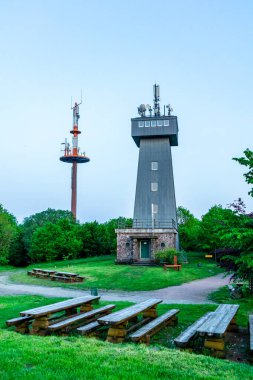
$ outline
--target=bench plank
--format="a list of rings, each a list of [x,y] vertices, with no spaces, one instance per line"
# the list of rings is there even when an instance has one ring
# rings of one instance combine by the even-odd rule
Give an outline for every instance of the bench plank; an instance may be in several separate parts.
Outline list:
[[[82,296],[84,297],[80,297],[52,304],[45,306],[32,309],[26,310],[20,313],[21,316],[29,315],[34,316],[41,316],[53,313],[71,308],[80,306],[86,303],[89,303],[95,300],[100,299],[100,296]]]
[[[220,305],[216,310],[208,319],[208,320],[197,329],[197,332],[201,334],[213,335],[218,334],[216,335],[221,335],[225,333],[228,328],[228,327],[238,310],[239,306],[240,305]]]
[[[97,329],[102,326],[96,321],[94,322],[93,322],[79,328],[77,328],[77,332],[81,334],[81,335],[85,335]]]
[[[122,322],[124,322],[128,320],[132,317],[136,316],[142,312],[150,308],[154,307],[158,304],[162,302],[162,299],[150,299],[140,303],[111,314],[111,315],[103,317],[98,319],[98,322],[103,325],[114,324],[118,324]]]
[[[154,329],[161,327],[159,328],[161,328],[163,324],[176,315],[181,311],[177,309],[172,309],[168,311],[168,312],[153,320],[138,330],[129,336],[130,339],[134,341],[138,341],[139,340],[146,335],[152,335],[152,331],[154,333],[158,331]]]
[[[33,317],[28,316],[24,316],[22,317],[14,318],[6,321],[7,326],[11,326],[15,325],[16,326],[25,322],[27,322],[33,319]]]
[[[208,312],[210,313],[207,313],[191,325],[176,338],[174,340],[175,345],[179,347],[186,347],[189,342],[195,335],[197,333],[197,329],[205,322],[206,322],[212,313],[213,312]]]
[[[72,317],[59,322],[49,326],[48,329],[54,331],[58,330],[65,327],[69,326],[77,322],[94,317],[98,314],[103,314],[108,312],[115,308],[115,305],[107,305],[107,306],[95,309],[91,311],[84,313],[76,315]]]

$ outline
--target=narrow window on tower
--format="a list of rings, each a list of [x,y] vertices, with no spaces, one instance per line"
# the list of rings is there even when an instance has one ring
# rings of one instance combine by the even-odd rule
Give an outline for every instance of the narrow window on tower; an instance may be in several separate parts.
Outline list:
[[[163,126],[163,120],[157,120],[157,126]]]
[[[151,182],[151,191],[158,191],[158,183],[157,182],[153,182],[152,184]]]
[[[169,126],[169,120],[164,120],[164,126]]]
[[[151,170],[158,170],[158,162],[151,162]]]
[[[152,204],[152,215],[159,213],[158,212],[158,205],[156,204]]]
[[[156,127],[156,120],[152,120],[151,123],[151,127]]]
[[[139,127],[144,127],[144,121],[139,121],[138,124]]]
[[[150,121],[145,121],[145,127],[150,127]]]

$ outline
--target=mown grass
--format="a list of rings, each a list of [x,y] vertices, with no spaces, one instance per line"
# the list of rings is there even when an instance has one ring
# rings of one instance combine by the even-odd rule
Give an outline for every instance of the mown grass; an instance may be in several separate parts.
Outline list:
[[[76,336],[60,337],[55,336],[49,337],[26,336],[18,334],[4,327],[5,320],[16,316],[21,310],[58,301],[58,298],[46,298],[39,296],[9,296],[0,298],[0,380],[87,380],[91,379],[108,380],[114,379],[131,380],[157,379],[194,380],[230,380],[253,379],[252,368],[245,364],[239,364],[200,355],[195,355],[163,347],[156,341],[149,347],[142,345],[127,344],[115,345],[93,339]],[[192,322],[193,319],[214,308],[214,305],[180,305],[180,324],[182,328]],[[159,312],[163,312],[176,305],[159,305]],[[117,308],[127,307],[129,303],[117,303]],[[169,338],[167,328],[163,333],[168,342]]]
[[[95,287],[102,289],[115,289],[128,291],[149,290],[153,290],[175,285],[179,285],[186,282],[211,276],[221,272],[221,269],[217,267],[215,263],[208,261],[204,258],[204,254],[192,253],[188,255],[189,264],[183,264],[182,270],[178,272],[171,269],[166,271],[161,267],[149,267],[122,265],[118,265],[114,264],[115,256],[104,256],[77,260],[38,264],[30,266],[24,270],[19,270],[11,274],[10,279],[17,283],[21,283],[51,286],[58,286],[85,289]],[[26,271],[33,267],[46,268],[78,273],[86,278],[85,283],[69,284],[65,284],[48,280],[27,276]]]

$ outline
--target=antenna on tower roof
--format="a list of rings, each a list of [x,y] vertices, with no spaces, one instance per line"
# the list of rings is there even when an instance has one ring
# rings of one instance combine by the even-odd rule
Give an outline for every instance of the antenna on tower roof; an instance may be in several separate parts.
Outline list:
[[[159,105],[160,97],[160,89],[159,85],[155,84],[153,86],[154,103],[154,108],[153,106],[154,111],[154,115],[156,116],[160,116],[160,103]]]

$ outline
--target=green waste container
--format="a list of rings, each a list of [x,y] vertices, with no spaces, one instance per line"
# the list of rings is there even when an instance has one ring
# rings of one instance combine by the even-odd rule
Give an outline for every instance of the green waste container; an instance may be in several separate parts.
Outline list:
[[[96,288],[91,288],[90,291],[91,295],[94,296],[98,296],[98,289]],[[95,300],[94,303],[97,304],[98,304],[99,300]]]

